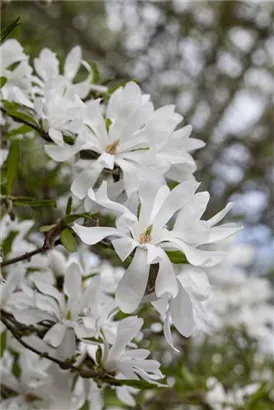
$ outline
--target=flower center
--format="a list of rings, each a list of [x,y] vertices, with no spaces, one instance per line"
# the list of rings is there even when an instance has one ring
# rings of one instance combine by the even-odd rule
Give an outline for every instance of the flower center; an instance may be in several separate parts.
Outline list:
[[[26,402],[30,402],[30,403],[40,399],[39,397],[31,393],[27,393],[24,395],[24,399]]]
[[[140,235],[139,241],[141,244],[150,243],[152,240],[151,233],[152,229],[152,225],[150,225],[145,231],[145,232]]]
[[[112,143],[106,146],[106,152],[113,155],[117,153],[116,152],[118,146],[120,142],[120,139],[115,140],[113,143]]]

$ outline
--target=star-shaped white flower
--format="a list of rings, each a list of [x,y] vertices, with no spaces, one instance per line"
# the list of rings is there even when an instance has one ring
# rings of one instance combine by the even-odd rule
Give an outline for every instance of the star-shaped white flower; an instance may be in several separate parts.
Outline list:
[[[89,197],[96,203],[121,215],[116,220],[116,227],[85,227],[75,223],[73,228],[83,242],[89,245],[96,244],[106,237],[110,237],[114,248],[121,260],[125,260],[135,250],[132,261],[121,280],[116,291],[116,301],[118,305],[124,312],[131,313],[138,307],[144,295],[148,280],[150,265],[159,263],[159,269],[155,284],[155,291],[158,298],[167,292],[174,297],[178,294],[178,284],[173,265],[165,251],[179,250],[184,253],[188,261],[191,265],[203,267],[214,266],[222,260],[224,253],[210,249],[207,245],[223,239],[238,231],[239,227],[234,224],[215,226],[224,217],[231,207],[231,204],[208,221],[201,220],[209,199],[209,194],[205,192],[194,194],[199,184],[193,181],[181,183],[171,191],[166,185],[158,187],[155,181],[147,180],[141,186],[138,192],[139,204],[133,212],[124,205],[110,200],[107,194],[107,185],[104,181],[96,193],[90,188]],[[167,223],[176,215],[172,229],[167,229]]]

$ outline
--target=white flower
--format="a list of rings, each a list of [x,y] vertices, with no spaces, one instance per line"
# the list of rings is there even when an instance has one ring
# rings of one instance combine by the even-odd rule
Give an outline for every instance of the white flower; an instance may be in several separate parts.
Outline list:
[[[150,353],[147,349],[132,349],[126,348],[130,341],[136,337],[143,324],[143,320],[135,316],[131,317],[128,317],[120,321],[118,325],[116,337],[114,342],[110,348],[106,340],[105,340],[103,349],[102,364],[103,368],[110,372],[120,373],[124,378],[131,379],[137,379],[142,378],[151,383],[164,377],[160,370],[160,365],[157,361],[146,359]]]
[[[205,304],[205,308],[213,317],[215,327],[219,329],[228,326],[236,328],[243,326],[250,337],[256,339],[259,343],[260,349],[269,352],[273,352],[273,307],[271,303],[273,292],[266,278],[253,276],[244,270],[244,265],[249,265],[254,255],[254,250],[242,244],[224,242],[219,245],[222,249],[225,245],[228,251],[227,256],[221,264],[215,267],[206,269],[212,285],[212,294]]]
[[[170,294],[166,293],[159,299],[151,303],[158,310],[164,320],[164,331],[165,337],[168,343],[175,351],[180,352],[174,346],[172,340],[170,327],[171,321],[182,336],[189,337],[200,323],[199,319],[205,322],[207,321],[207,317],[202,302],[209,297],[211,287],[207,275],[202,269],[188,265],[182,265],[180,268],[179,275],[177,276],[178,284],[178,291],[177,295],[173,297]]]
[[[80,46],[75,46],[70,51],[65,60],[63,73],[63,77],[67,85],[71,86],[76,94],[81,98],[85,98],[91,89],[92,88],[91,81],[91,70],[88,64],[82,60],[82,51]],[[40,53],[39,57],[34,59],[34,67],[36,72],[40,78],[34,76],[34,80],[38,87],[36,91],[41,94],[43,94],[45,86],[48,82],[60,77],[59,66],[59,61],[56,56],[56,53],[45,47]],[[79,70],[82,64],[88,70],[89,74],[86,80],[76,83],[72,83]]]
[[[175,131],[175,128],[182,122],[183,118],[180,114],[174,112],[176,106],[172,105],[166,105],[156,110],[148,120],[145,126],[145,132],[148,137],[149,145],[155,153],[155,164],[152,164],[152,169],[156,168],[157,172],[160,173],[165,174],[165,177],[175,181],[181,182],[193,179],[193,174],[196,170],[196,165],[194,159],[189,153],[204,146],[206,144],[202,141],[197,139],[190,138],[192,127],[189,125],[183,127]]]
[[[47,373],[47,370],[50,364],[46,359],[41,359],[40,357],[25,348],[24,350],[20,351],[18,363],[21,371],[19,376],[17,377],[12,373],[13,358],[6,349],[4,355],[0,362],[1,374],[1,383],[12,390],[16,395],[1,402],[4,409],[33,409],[38,407],[34,407],[42,404],[47,407],[47,396],[50,390],[49,385],[50,380]]]
[[[13,303],[13,298],[12,296],[15,291],[19,286],[21,281],[22,281],[22,277],[21,272],[15,271],[13,271],[13,272],[9,274],[6,280],[0,278],[0,307],[1,309],[5,309],[14,306]]]
[[[8,100],[13,100],[13,89],[19,89],[25,96],[25,98],[30,95],[31,89],[31,77],[32,69],[28,62],[28,58],[24,52],[23,48],[17,40],[13,39],[7,39],[4,43],[0,45],[0,53],[1,59],[0,76],[7,79],[6,83],[1,89],[2,98]]]
[[[231,207],[231,204],[208,221],[200,220],[205,210],[210,195],[206,192],[194,194],[199,184],[193,181],[181,183],[171,191],[165,184],[159,188],[154,181],[147,180],[143,183],[138,192],[140,203],[140,212],[138,216],[138,208],[133,212],[123,205],[110,200],[107,195],[106,183],[103,183],[96,193],[90,189],[89,196],[93,201],[122,215],[116,219],[116,227],[86,227],[76,224],[72,227],[84,243],[90,245],[100,242],[103,238],[112,237],[112,245],[119,256],[123,261],[136,249],[133,259],[119,284],[116,294],[116,300],[118,305],[124,312],[131,313],[138,307],[144,295],[149,274],[149,269],[151,264],[159,263],[159,269],[155,284],[155,291],[158,298],[168,291],[174,298],[178,292],[178,284],[173,266],[165,251],[179,250],[184,253],[188,261],[191,265],[203,267],[214,266],[222,260],[224,253],[205,248],[208,245],[231,235],[240,229],[234,224],[228,224],[221,226],[214,226],[224,217]],[[167,224],[177,212],[172,229],[167,229]]]
[[[11,242],[11,248],[9,254],[9,258],[14,257],[22,254],[26,252],[29,252],[35,249],[35,246],[29,242],[25,240],[25,237],[34,225],[34,220],[29,220],[19,221],[16,219],[13,221],[11,220],[9,215],[6,213],[0,221],[0,243],[2,247],[4,241],[10,237],[14,235],[14,239]]]
[[[207,394],[206,399],[207,403],[211,406],[213,410],[233,410],[237,407],[241,407],[245,405],[245,398],[253,394],[258,390],[260,386],[256,383],[252,384],[240,389],[234,391],[230,391],[226,392],[224,388],[220,382],[216,379],[212,377],[207,380],[207,385],[210,390]]]
[[[72,186],[72,192],[81,198],[86,196],[88,188],[95,184],[91,176],[95,173],[98,177],[103,168],[112,170],[115,165],[120,167],[123,173],[125,188],[128,194],[136,190],[145,174],[145,163],[151,163],[151,155],[148,154],[148,139],[143,129],[148,119],[153,112],[153,105],[149,100],[149,96],[142,94],[138,85],[133,82],[129,82],[125,87],[121,87],[113,93],[109,101],[104,119],[99,105],[101,100],[90,101],[86,105],[83,122],[86,126],[86,136],[87,142],[86,149],[90,149],[96,152],[99,156],[98,160],[89,162]],[[86,188],[85,180],[91,180]],[[81,187],[84,183],[85,187]]]
[[[71,136],[73,138],[75,133],[76,134],[80,133],[82,125],[82,112],[84,104],[75,93],[72,87],[67,86],[62,79],[57,79],[47,83],[43,97],[34,99],[34,105],[35,115],[37,119],[41,124],[43,129],[57,145],[71,150],[70,157],[78,149],[78,145],[72,146],[64,143],[63,134]],[[45,146],[45,150],[49,155],[51,144]]]
[[[71,146],[69,151],[64,147],[45,148],[49,154],[55,161],[64,161],[77,152],[84,149],[94,151],[98,156],[98,160],[85,160],[80,163],[83,169],[74,181],[71,187],[72,192],[81,199],[85,198],[89,188],[93,187],[103,169],[113,170],[117,166],[121,171],[125,190],[128,196],[135,192],[148,174],[154,174],[164,182],[163,174],[170,178],[176,174],[175,180],[182,181],[187,177],[191,178],[196,168],[195,163],[189,152],[204,145],[201,141],[189,138],[191,127],[187,126],[175,131],[176,126],[180,123],[183,117],[174,112],[175,107],[171,104],[154,111],[153,104],[149,101],[150,95],[143,95],[138,85],[133,82],[128,82],[125,87],[121,87],[113,93],[107,105],[105,115],[103,115],[99,100],[89,101],[83,113],[83,122],[85,126],[78,143],[76,139],[76,146]],[[86,146],[80,145],[86,140]]]
[[[72,345],[76,343],[74,333],[80,337],[86,334],[86,330],[82,320],[83,313],[87,306],[91,304],[93,294],[95,289],[92,282],[85,290],[82,290],[82,277],[78,264],[74,263],[68,267],[64,280],[64,293],[59,292],[56,288],[46,282],[34,280],[35,287],[39,290],[39,293],[25,286],[22,286],[24,293],[23,295],[16,295],[18,303],[21,303],[21,309],[14,310],[13,314],[20,323],[33,324],[43,321],[47,321],[55,323],[44,336],[44,340],[52,346],[56,348],[67,339],[67,343]],[[89,330],[89,335],[94,335],[94,328]],[[69,332],[70,329],[74,330]]]

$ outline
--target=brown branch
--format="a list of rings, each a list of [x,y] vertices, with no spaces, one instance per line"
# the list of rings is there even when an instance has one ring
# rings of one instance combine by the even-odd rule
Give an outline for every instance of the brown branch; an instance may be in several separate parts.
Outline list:
[[[34,256],[41,253],[45,252],[51,248],[47,242],[47,241],[40,247],[33,251],[25,253],[17,257],[12,258],[4,261],[1,263],[0,262],[0,267],[2,267],[17,263],[18,262],[26,260],[29,260]]]
[[[78,372],[81,377],[85,378],[97,377],[102,375],[102,372],[100,371],[89,369],[88,370],[82,369],[67,362],[58,359],[52,356],[47,352],[42,352],[25,342],[22,338],[18,332],[10,323],[6,316],[10,315],[2,309],[1,311],[1,320],[2,322],[15,338],[21,345],[34,353],[38,355],[42,358],[45,358],[59,365],[60,368],[64,370],[69,370],[69,369],[73,371]]]

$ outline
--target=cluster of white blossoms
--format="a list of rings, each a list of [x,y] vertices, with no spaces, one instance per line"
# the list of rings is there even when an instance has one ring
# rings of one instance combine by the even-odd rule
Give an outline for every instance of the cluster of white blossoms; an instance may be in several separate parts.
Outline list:
[[[1,90],[2,124],[17,138],[42,138],[45,151],[52,160],[71,164],[70,214],[48,229],[43,239],[42,234],[26,236],[33,225],[33,221],[10,220],[10,211],[1,219],[3,256],[3,278],[1,284],[1,337],[5,344],[1,361],[4,376],[2,382],[8,393],[12,391],[12,397],[6,398],[5,409],[16,408],[100,409],[103,405],[96,385],[108,384],[115,389],[118,397],[128,405],[135,405],[134,395],[142,382],[162,386],[164,382],[159,362],[150,358],[150,351],[139,346],[144,336],[142,329],[143,319],[137,316],[145,304],[160,314],[167,343],[176,351],[171,334],[172,325],[186,338],[208,322],[206,301],[210,294],[209,274],[216,269],[228,253],[217,245],[242,228],[233,223],[221,223],[231,207],[231,203],[208,220],[202,219],[210,198],[208,192],[201,192],[194,175],[196,164],[192,156],[193,151],[204,146],[203,142],[190,137],[191,129],[189,125],[181,127],[182,118],[171,104],[155,110],[149,95],[143,94],[136,82],[129,82],[112,93],[105,87],[92,83],[93,73],[87,62],[83,61],[80,47],[74,47],[66,58],[62,69],[54,52],[45,48],[31,65],[21,45],[15,40],[7,40],[0,47],[2,59],[1,76],[5,80]],[[103,244],[124,263],[125,269],[113,269],[95,268],[92,248]],[[77,235],[82,243],[75,254],[67,257],[60,243],[64,229],[75,239]],[[8,210],[11,199],[7,196],[5,200]],[[3,157],[3,169],[6,165],[7,152]],[[16,376],[14,372],[15,364],[20,370]],[[78,81],[85,70],[84,80]],[[28,127],[21,131],[22,123]]]
[[[269,286],[269,282],[266,278],[247,274],[244,268],[252,263],[256,251],[250,246],[243,244],[236,244],[229,240],[220,243],[220,248],[225,247],[228,251],[226,257],[219,266],[208,269],[207,271],[212,287],[212,292],[205,305],[209,317],[215,329],[219,329],[225,326],[236,328],[244,328],[250,338],[256,340],[261,351],[267,354],[273,353],[274,343],[274,323],[273,306],[271,302],[273,295],[273,289]]]

